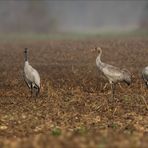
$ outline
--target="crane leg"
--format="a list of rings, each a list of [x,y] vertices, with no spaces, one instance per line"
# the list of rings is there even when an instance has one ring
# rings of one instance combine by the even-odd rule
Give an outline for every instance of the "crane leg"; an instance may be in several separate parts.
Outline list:
[[[123,91],[123,88],[119,82],[119,86]]]
[[[35,100],[35,104],[37,102],[36,97],[38,97],[40,89],[41,88],[36,87],[38,88],[34,88],[35,94],[35,98],[34,96]]]
[[[40,89],[38,86],[36,93],[36,97],[39,95]]]
[[[33,93],[32,91],[32,87],[31,89],[31,98]]]
[[[35,88],[33,88],[35,93],[35,98],[34,96],[35,102],[36,104],[37,101],[36,100],[37,92]]]
[[[32,84],[30,90],[31,94],[31,98],[33,93],[32,86]]]
[[[38,88],[38,96],[40,92],[40,88]]]
[[[105,87],[104,85],[103,90],[105,90],[106,86],[107,88],[108,83],[105,83]]]
[[[114,99],[115,93],[115,84],[113,83],[111,83],[112,96],[112,99]]]

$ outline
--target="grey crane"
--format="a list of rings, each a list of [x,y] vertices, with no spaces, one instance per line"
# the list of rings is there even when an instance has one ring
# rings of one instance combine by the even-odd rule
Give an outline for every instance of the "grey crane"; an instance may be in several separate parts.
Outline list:
[[[112,94],[112,98],[114,98],[115,92],[115,85],[119,82],[124,82],[128,85],[132,84],[131,83],[131,75],[128,70],[124,69],[121,69],[117,67],[104,63],[101,61],[102,49],[99,47],[96,48],[92,50],[95,51],[97,51],[99,54],[96,59],[96,63],[97,67],[101,70],[99,71],[102,71],[104,75],[108,78],[109,82],[111,85]]]
[[[35,69],[29,64],[28,59],[28,50],[26,47],[24,50],[25,63],[24,64],[24,79],[27,85],[31,92],[31,97],[32,95],[35,91],[36,96],[39,94],[40,90],[40,78],[39,74],[36,69]]]
[[[148,66],[146,66],[142,71],[142,77],[148,89]]]

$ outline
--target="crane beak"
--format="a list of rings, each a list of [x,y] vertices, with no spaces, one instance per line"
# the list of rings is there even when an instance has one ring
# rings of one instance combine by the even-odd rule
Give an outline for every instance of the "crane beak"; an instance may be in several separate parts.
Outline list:
[[[95,52],[96,50],[96,48],[93,48],[92,50],[91,48],[91,52]]]

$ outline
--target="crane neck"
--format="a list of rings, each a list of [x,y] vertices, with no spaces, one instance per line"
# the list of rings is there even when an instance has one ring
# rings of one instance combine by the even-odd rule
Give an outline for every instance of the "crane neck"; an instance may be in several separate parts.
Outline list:
[[[101,62],[102,50],[99,50],[99,54],[97,58],[97,60],[100,64]]]
[[[100,49],[99,52],[100,50],[98,57],[96,59],[96,64],[101,70],[104,66],[104,64],[101,60],[102,51]]]
[[[28,53],[26,51],[24,54],[24,59],[26,63],[28,60]]]

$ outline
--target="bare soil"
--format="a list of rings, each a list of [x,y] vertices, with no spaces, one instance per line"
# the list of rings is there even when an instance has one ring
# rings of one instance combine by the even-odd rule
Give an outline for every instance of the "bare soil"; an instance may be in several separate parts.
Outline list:
[[[15,42],[0,43],[0,147],[9,148],[26,148],[39,147],[43,148],[47,147],[56,148],[93,148],[118,147],[129,148],[133,147],[148,148],[148,92],[141,78],[141,72],[142,68],[148,65],[148,38],[131,38],[117,38],[111,39],[99,38],[83,40],[73,40],[51,41],[53,40],[22,42]],[[104,87],[108,81],[96,67],[95,61],[97,54],[90,51],[96,46],[100,46],[103,50],[102,61],[121,68],[127,68],[132,74],[132,83],[129,87],[125,84],[117,85],[116,90],[116,99],[112,101],[110,86]],[[25,47],[29,47],[29,60],[31,65],[39,71],[41,78],[41,93],[36,102],[34,97],[31,97],[28,89],[23,79],[23,70],[24,62],[23,51]]]

